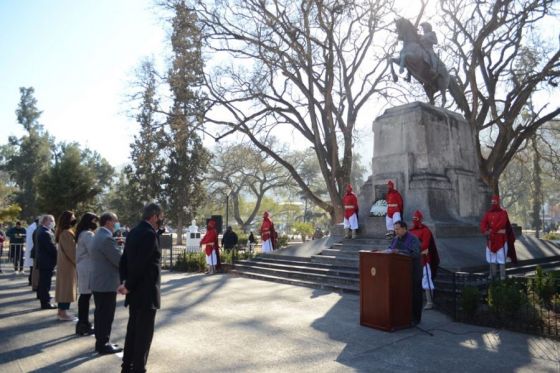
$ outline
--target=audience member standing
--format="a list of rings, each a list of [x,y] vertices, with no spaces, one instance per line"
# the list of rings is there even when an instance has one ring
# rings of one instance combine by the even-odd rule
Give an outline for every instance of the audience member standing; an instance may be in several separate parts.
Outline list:
[[[3,231],[1,229],[0,232],[0,273],[2,273],[1,264],[1,260],[3,253],[3,248],[4,242],[6,237]]]
[[[250,252],[252,252],[256,244],[257,243],[255,238],[253,232],[251,231],[248,237],[249,249]]]
[[[222,238],[222,246],[226,251],[230,251],[235,248],[238,242],[238,238],[237,234],[233,231],[231,226],[228,226]]]
[[[58,223],[55,236],[58,247],[55,298],[58,304],[58,319],[62,321],[74,321],[75,317],[68,312],[71,303],[76,301],[77,296],[76,291],[77,282],[76,265],[76,248],[75,235],[72,227],[76,225],[76,219],[74,213],[70,211],[64,211],[60,217]]]
[[[89,212],[84,214],[77,226],[76,230],[77,244],[76,253],[79,297],[78,300],[78,322],[76,326],[76,334],[83,335],[88,335],[93,334],[94,329],[89,321],[89,309],[91,294],[90,278],[91,266],[92,266],[90,256],[91,249],[94,237],[94,232],[97,228],[98,217],[94,214]]]
[[[55,243],[55,239],[53,231],[55,227],[55,218],[51,215],[44,215],[41,219],[41,225],[37,231],[37,247],[36,256],[39,273],[39,276],[37,290],[37,296],[40,301],[42,309],[53,309],[57,308],[55,305],[51,304],[50,290],[51,288],[53,271],[56,265],[57,257],[57,251]]]
[[[91,268],[90,283],[95,305],[94,318],[94,329],[96,341],[95,350],[101,354],[107,354],[121,352],[122,348],[110,343],[110,335],[116,307],[116,292],[120,283],[119,278],[119,264],[121,253],[117,247],[117,243],[113,235],[115,225],[118,221],[117,215],[108,212],[101,215],[100,220],[100,226],[95,235],[92,243],[90,255],[91,263]]]
[[[38,226],[38,218],[33,223],[28,226],[26,230],[26,239],[24,259],[24,267],[29,267],[28,285],[31,287],[32,283],[33,261],[32,252],[34,252],[33,248],[34,246],[33,235]]]
[[[145,207],[143,213],[143,221],[130,231],[127,238],[120,266],[122,284],[119,288],[119,292],[126,295],[125,306],[129,305],[129,314],[122,367],[122,372],[145,372],[154,330],[156,312],[160,307],[161,253],[157,231],[163,226],[164,215],[160,206],[153,203]]]
[[[9,229],[6,234],[10,241],[10,253],[9,255],[13,263],[14,267],[14,271],[18,272],[23,272],[23,247],[25,242],[26,234],[26,230],[22,226],[20,221],[17,221],[15,226]]]

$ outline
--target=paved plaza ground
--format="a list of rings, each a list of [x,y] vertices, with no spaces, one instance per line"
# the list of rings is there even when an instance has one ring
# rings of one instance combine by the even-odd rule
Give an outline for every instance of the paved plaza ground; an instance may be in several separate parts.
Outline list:
[[[222,275],[206,276],[199,274],[164,272],[162,282],[162,308],[157,314],[156,329],[148,364],[148,372],[425,372],[560,372],[560,342],[538,337],[456,323],[437,311],[425,312],[420,326],[432,332],[432,337],[417,328],[389,333],[359,326],[359,296],[343,295],[306,288]],[[0,372],[119,372],[120,356],[110,355],[100,356],[93,352],[94,337],[79,337],[74,334],[74,323],[56,321],[56,310],[41,310],[27,284],[27,275],[14,273],[4,266],[4,273],[0,275]],[[112,333],[112,342],[123,345],[128,314],[120,296]],[[76,303],[70,307],[76,312]]]

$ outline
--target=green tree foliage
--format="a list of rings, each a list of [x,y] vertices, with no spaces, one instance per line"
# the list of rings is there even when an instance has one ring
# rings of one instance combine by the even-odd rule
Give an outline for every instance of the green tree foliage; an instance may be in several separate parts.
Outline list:
[[[132,167],[126,171],[127,177],[131,184],[128,188],[136,186],[137,190],[133,193],[139,202],[146,203],[159,200],[162,196],[165,167],[165,160],[162,156],[162,150],[165,146],[165,135],[163,126],[158,122],[159,102],[157,91],[158,84],[156,72],[152,60],[143,60],[137,72],[137,85],[141,92],[132,97],[140,103],[136,111],[135,119],[140,126],[138,134],[134,136],[134,140],[131,146],[131,155]]]
[[[165,136],[166,175],[164,181],[165,187],[167,214],[174,222],[178,231],[182,231],[183,226],[195,216],[198,208],[204,200],[205,192],[202,183],[205,170],[210,160],[210,153],[203,147],[201,139],[197,132],[202,126],[206,109],[204,96],[201,91],[203,80],[203,62],[201,54],[201,37],[195,12],[187,6],[186,1],[172,0],[165,4],[173,11],[171,36],[172,60],[166,79],[170,87],[172,103],[167,118]],[[182,242],[182,235],[178,234],[178,243]]]
[[[32,87],[20,87],[21,96],[16,113],[18,122],[22,125],[27,133],[20,138],[10,137],[8,146],[3,148],[4,158],[3,169],[7,171],[17,187],[14,201],[22,208],[21,217],[28,221],[32,220],[40,213],[37,200],[38,190],[38,180],[47,170],[51,156],[51,150],[53,146],[53,141],[39,122],[41,114],[37,107],[37,101]]]
[[[142,189],[140,187],[131,166],[126,166],[118,175],[118,177],[113,187],[106,197],[106,203],[117,215],[122,225],[134,226],[138,222],[140,221],[144,204],[142,200],[138,196],[138,191]]]
[[[95,203],[95,199],[102,191],[110,186],[112,176],[114,172],[111,166],[95,152],[80,149],[77,143],[60,144],[56,152],[54,164],[38,178],[38,204],[41,210],[53,214],[56,218],[65,210],[72,210],[78,213],[90,210]]]
[[[304,222],[294,222],[292,226],[292,230],[296,232],[297,234],[301,235],[302,241],[304,241],[305,242],[307,237],[311,237],[313,234],[315,230],[313,224]]]

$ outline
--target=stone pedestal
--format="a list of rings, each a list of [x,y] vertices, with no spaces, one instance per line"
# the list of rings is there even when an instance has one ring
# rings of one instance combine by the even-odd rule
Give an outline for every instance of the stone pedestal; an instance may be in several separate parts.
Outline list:
[[[487,187],[480,181],[475,146],[475,134],[463,117],[456,113],[427,104],[417,102],[389,109],[373,122],[374,141],[373,172],[361,195],[363,209],[362,216],[366,213],[373,202],[384,197],[387,180],[393,180],[404,201],[404,220],[410,223],[414,211],[418,209],[422,211],[426,223],[433,228],[437,236],[459,236],[478,233],[478,221],[485,210],[485,203],[487,196]]]

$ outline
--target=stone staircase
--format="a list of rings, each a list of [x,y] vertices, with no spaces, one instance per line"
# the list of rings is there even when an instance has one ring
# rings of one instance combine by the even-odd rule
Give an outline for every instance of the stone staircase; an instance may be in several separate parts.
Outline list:
[[[336,242],[316,255],[304,257],[284,255],[280,253],[264,254],[249,260],[238,261],[230,272],[235,275],[256,279],[309,287],[331,291],[359,294],[359,251],[364,250],[382,250],[388,247],[388,242],[383,238],[365,238],[361,237],[352,240],[346,239]],[[534,272],[537,266],[541,266],[545,270],[560,268],[560,256],[542,258],[524,261],[517,266],[508,268],[508,276],[520,276]],[[454,282],[462,276],[460,271],[456,277],[452,272],[442,269],[435,280],[435,286],[438,292],[452,294],[455,286]],[[488,268],[484,266],[469,268],[468,272],[474,274],[477,279],[472,285],[483,288],[487,283],[486,277]]]
[[[385,249],[388,245],[386,239],[366,238],[357,238],[353,240],[346,239],[338,243],[334,243],[329,249],[324,249],[321,253],[308,258],[282,255],[277,253],[269,254],[264,254],[249,260],[238,261],[229,273],[251,278],[290,284],[340,292],[359,293],[359,250]]]

